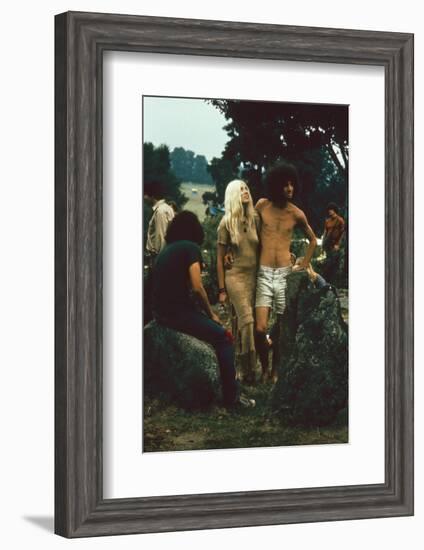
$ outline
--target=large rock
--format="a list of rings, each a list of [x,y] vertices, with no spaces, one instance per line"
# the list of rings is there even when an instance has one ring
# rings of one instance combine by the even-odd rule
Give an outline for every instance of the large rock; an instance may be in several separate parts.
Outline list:
[[[215,352],[208,344],[198,339],[163,326],[152,320],[144,329],[144,387],[145,395],[164,399],[188,410],[195,409],[205,409],[220,398],[220,389],[219,370]]]
[[[280,334],[275,352],[279,377],[273,392],[272,401],[273,410],[281,415],[290,425],[321,426],[332,422],[340,410],[347,406],[348,396],[348,333],[347,326],[342,317],[338,298],[335,290],[331,285],[317,290],[310,282],[306,272],[296,272],[288,275],[286,295],[286,310],[278,321]]]

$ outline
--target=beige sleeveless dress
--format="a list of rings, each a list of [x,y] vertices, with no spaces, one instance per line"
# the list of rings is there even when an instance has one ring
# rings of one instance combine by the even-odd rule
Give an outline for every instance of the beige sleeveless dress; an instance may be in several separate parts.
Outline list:
[[[231,269],[225,269],[225,287],[232,306],[232,322],[233,334],[236,339],[236,353],[240,356],[239,361],[245,374],[251,377],[255,370],[256,366],[255,336],[254,327],[254,306],[259,250],[259,226],[260,220],[259,215],[255,212],[255,223],[249,228],[246,222],[240,222],[240,241],[238,246],[232,243],[229,233],[222,219],[218,227],[218,243],[230,247],[233,253],[234,259]]]

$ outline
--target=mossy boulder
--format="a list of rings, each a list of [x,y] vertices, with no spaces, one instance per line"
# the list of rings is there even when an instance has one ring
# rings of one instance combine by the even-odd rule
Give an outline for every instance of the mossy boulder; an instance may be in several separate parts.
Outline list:
[[[221,396],[219,370],[215,353],[212,347],[198,339],[158,324],[156,321],[151,321],[144,329],[144,391],[146,396],[165,400],[187,410],[200,409],[206,409],[219,400]]]
[[[272,400],[272,409],[290,425],[323,426],[332,423],[340,411],[347,406],[348,398],[348,332],[346,323],[343,319],[336,290],[330,285],[316,290],[305,271],[291,273],[287,278],[286,301],[286,310],[278,320],[278,331],[279,335],[274,353],[278,372],[278,380],[273,391]]]

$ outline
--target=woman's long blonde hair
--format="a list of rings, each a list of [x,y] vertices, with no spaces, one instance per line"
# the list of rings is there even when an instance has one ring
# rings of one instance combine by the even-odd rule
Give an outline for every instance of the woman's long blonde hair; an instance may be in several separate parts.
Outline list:
[[[247,184],[242,180],[232,180],[227,186],[225,192],[225,211],[224,220],[225,226],[230,235],[231,241],[233,244],[238,245],[240,238],[240,225],[243,219],[245,219],[250,229],[254,223],[254,212],[253,201]],[[249,193],[249,201],[245,213],[241,197],[241,185],[245,184]]]

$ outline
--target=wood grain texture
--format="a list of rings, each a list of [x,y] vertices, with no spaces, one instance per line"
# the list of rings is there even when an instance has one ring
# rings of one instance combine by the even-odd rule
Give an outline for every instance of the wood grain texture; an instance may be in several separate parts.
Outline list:
[[[55,143],[55,255],[56,328],[55,337],[55,532],[66,537],[76,537],[246,526],[409,515],[413,514],[413,36],[409,34],[226,22],[70,12],[56,16]],[[104,50],[114,50],[355,64],[378,65],[385,67],[385,144],[386,164],[385,187],[385,308],[386,313],[385,344],[386,383],[385,388],[385,483],[373,485],[103,500],[102,484],[103,465],[102,448],[102,55]]]

